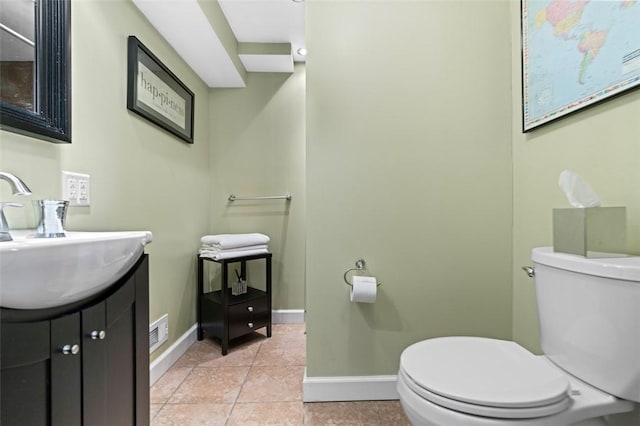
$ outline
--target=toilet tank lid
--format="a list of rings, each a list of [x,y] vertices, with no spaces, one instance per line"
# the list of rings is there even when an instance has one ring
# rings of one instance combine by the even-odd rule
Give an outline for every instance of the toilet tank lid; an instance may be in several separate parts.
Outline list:
[[[570,254],[555,252],[552,247],[539,247],[532,250],[531,258],[534,263],[565,270],[591,275],[621,280],[634,281],[640,283],[640,256],[635,256],[604,258],[587,258],[582,256]]]

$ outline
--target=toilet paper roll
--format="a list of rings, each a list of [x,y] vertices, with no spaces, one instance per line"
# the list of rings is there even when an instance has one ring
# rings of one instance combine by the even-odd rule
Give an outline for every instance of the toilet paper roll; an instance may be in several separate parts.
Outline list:
[[[377,281],[375,277],[365,276],[354,276],[352,280],[352,285],[350,298],[352,302],[369,303],[373,303],[376,301],[377,289]]]

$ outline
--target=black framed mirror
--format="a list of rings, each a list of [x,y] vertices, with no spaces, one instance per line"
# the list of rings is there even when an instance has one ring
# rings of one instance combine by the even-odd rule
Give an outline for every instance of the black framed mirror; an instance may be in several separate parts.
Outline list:
[[[71,53],[70,22],[71,0],[25,0],[33,4],[33,41],[11,28],[11,18],[7,16],[0,16],[0,29],[3,37],[17,39],[16,44],[33,44],[33,59],[29,60],[28,54],[18,55],[17,59],[2,57],[0,63],[0,122],[2,129],[57,143],[71,143]],[[0,0],[3,10],[2,14],[9,13],[10,9],[4,7],[7,0]],[[9,52],[3,42],[3,52]]]

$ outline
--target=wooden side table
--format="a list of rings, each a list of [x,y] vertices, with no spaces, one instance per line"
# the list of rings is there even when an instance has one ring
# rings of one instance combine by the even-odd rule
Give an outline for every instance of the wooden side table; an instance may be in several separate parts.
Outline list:
[[[263,327],[267,327],[267,337],[271,337],[271,317],[272,305],[271,300],[272,272],[272,253],[264,253],[255,255],[216,260],[209,258],[197,256],[198,272],[197,317],[198,324],[197,340],[203,340],[205,331],[211,336],[220,339],[222,348],[222,355],[226,355],[228,351],[229,341]],[[245,294],[233,296],[229,284],[228,265],[235,263],[241,263],[241,279],[246,280],[246,261],[264,259],[266,263],[266,286],[265,291],[249,286]],[[222,290],[204,293],[204,265],[205,261],[215,262],[220,264],[222,268]]]

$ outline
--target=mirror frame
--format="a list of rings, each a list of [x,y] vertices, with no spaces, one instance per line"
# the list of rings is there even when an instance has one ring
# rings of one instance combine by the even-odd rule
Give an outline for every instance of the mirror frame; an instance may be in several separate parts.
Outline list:
[[[71,0],[39,0],[36,15],[36,104],[38,112],[29,111],[4,102],[0,101],[0,124],[3,129],[56,143],[71,143]]]

